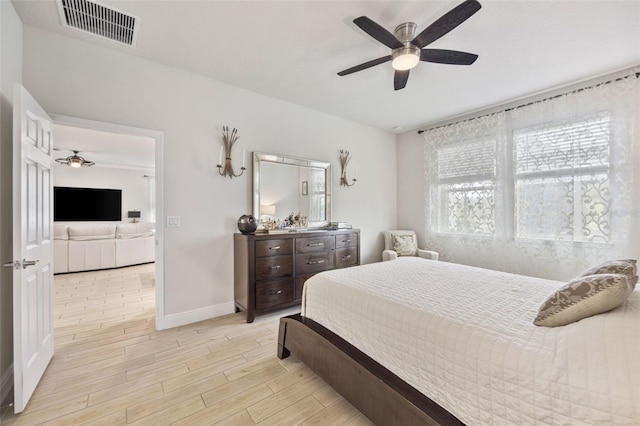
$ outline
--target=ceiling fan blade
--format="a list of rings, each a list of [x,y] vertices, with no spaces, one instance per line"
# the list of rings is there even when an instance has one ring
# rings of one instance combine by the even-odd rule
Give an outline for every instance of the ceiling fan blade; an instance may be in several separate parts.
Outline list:
[[[383,57],[372,60],[358,65],[342,71],[338,72],[338,76],[344,76],[356,72],[378,65],[390,61],[392,58],[391,54],[387,56]]]
[[[406,70],[402,71],[396,70],[394,74],[394,90],[398,90],[403,89],[406,85],[408,80],[409,74],[409,70]]]
[[[366,16],[362,16],[355,19],[353,22],[365,32],[381,43],[392,49],[404,47],[403,45],[394,35],[378,24]]]
[[[478,57],[478,55],[460,51],[437,49],[425,49],[420,51],[420,61],[431,62],[436,63],[458,65],[472,65]]]
[[[421,49],[440,38],[455,28],[469,18],[481,8],[480,3],[476,0],[466,0],[444,15],[424,30],[412,40],[412,44]]]

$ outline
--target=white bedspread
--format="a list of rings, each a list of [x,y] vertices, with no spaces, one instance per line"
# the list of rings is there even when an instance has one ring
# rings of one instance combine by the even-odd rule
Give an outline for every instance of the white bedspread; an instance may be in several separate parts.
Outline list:
[[[522,425],[545,424],[640,425],[640,285],[633,293],[623,307],[563,327],[549,328],[533,326],[533,320],[542,301],[563,283],[459,265],[413,258],[401,258],[394,261],[324,272],[307,281],[304,289],[302,314],[334,331],[469,425]]]

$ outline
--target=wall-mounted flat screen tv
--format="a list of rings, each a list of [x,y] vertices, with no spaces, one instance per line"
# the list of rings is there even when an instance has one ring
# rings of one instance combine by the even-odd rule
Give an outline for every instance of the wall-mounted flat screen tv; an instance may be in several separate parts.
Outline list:
[[[118,189],[85,188],[71,187],[60,187],[54,186],[54,221],[122,221],[122,190]]]

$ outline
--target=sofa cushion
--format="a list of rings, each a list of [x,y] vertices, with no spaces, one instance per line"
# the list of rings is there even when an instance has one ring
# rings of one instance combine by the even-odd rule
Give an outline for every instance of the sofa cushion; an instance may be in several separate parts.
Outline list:
[[[129,224],[120,224],[116,226],[116,237],[120,239],[138,238],[149,237],[154,235],[155,229],[155,223],[131,223]]]
[[[111,239],[115,238],[115,233],[116,225],[106,225],[93,225],[69,226],[68,229],[69,239],[75,241],[99,240],[104,239]]]
[[[54,240],[67,240],[69,239],[68,230],[68,226],[66,225],[54,224]]]

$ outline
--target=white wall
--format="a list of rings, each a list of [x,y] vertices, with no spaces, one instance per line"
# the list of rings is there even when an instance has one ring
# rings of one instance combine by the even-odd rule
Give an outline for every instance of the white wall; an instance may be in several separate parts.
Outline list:
[[[411,131],[398,135],[397,142],[397,166],[398,170],[397,177],[398,184],[397,197],[397,224],[399,229],[412,229],[416,231],[420,248],[427,248],[424,243],[426,225],[425,218],[424,169],[424,138],[415,131]]]
[[[361,229],[362,262],[366,263],[381,260],[382,231],[396,225],[396,135],[352,122],[121,53],[30,27],[24,27],[24,85],[48,112],[156,130],[164,132],[164,197],[165,215],[181,216],[181,228],[165,228],[165,313],[182,314],[190,312],[231,312],[233,297],[233,237],[238,216],[252,212],[252,190],[251,167],[242,177],[232,179],[220,177],[216,168],[223,124],[238,128],[240,137],[233,154],[235,169],[239,168],[242,149],[275,153],[332,162],[333,166],[333,219],[348,222]],[[352,167],[358,168],[358,184],[348,189],[339,186],[338,149],[347,149],[353,154]]]
[[[12,238],[12,172],[13,84],[21,82],[22,64],[22,23],[17,15],[11,2],[7,1],[0,1],[0,259],[2,263],[10,261],[13,257]],[[12,368],[13,362],[12,281],[12,270],[8,268],[0,268],[0,403],[5,399],[13,384]]]
[[[87,168],[73,168],[63,165],[55,164],[53,168],[53,182],[54,186],[113,189],[122,189],[122,222],[128,222],[127,212],[131,210],[137,210],[141,212],[141,221],[148,221],[149,206],[148,181],[144,176],[152,172],[127,169],[100,167],[96,166]],[[78,222],[69,222],[69,224],[78,224]]]

